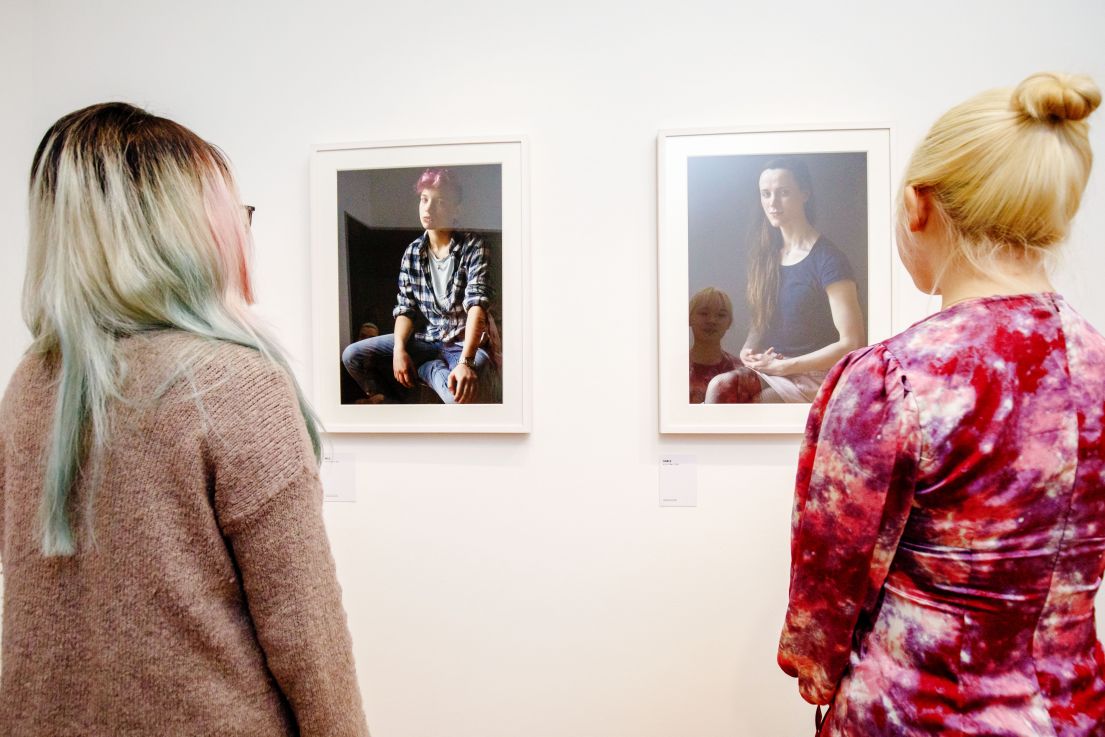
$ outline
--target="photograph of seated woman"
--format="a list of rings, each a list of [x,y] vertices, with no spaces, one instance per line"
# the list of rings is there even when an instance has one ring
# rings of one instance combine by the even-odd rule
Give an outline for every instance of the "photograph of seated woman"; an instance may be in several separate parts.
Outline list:
[[[420,222],[425,232],[408,246],[401,260],[396,301],[394,333],[367,338],[350,344],[341,354],[344,367],[365,393],[368,404],[420,402],[417,384],[428,385],[445,404],[501,402],[498,371],[491,356],[488,317],[492,294],[488,250],[482,237],[456,228],[463,201],[463,189],[449,169],[433,168],[425,170],[414,185]]]
[[[733,323],[733,313],[731,300],[725,292],[713,287],[706,287],[698,292],[691,298],[689,306],[689,322],[692,338],[689,358],[690,370],[689,378],[690,392],[689,403],[700,404],[704,402],[707,386],[712,378],[722,373],[730,371],[740,365],[739,359],[723,350],[721,342]]]
[[[760,222],[750,247],[746,296],[751,317],[750,330],[740,352],[740,366],[711,380],[705,394],[706,403],[811,403],[827,371],[843,356],[865,344],[864,321],[857,293],[856,281],[846,256],[811,224],[814,193],[808,167],[797,157],[782,157],[769,161],[759,174]]]
[[[897,248],[919,290],[941,297],[941,310],[893,338],[852,353],[832,370],[814,403],[799,460],[792,525],[790,596],[777,658],[808,702],[830,706],[821,727],[821,737],[952,735],[1099,737],[1105,733],[1105,655],[1096,633],[1094,604],[1105,566],[1105,340],[1053,287],[1045,264],[1068,231],[1089,175],[1092,158],[1085,119],[1101,102],[1100,90],[1087,78],[1038,73],[1011,90],[986,91],[939,117],[908,162],[898,203]]]

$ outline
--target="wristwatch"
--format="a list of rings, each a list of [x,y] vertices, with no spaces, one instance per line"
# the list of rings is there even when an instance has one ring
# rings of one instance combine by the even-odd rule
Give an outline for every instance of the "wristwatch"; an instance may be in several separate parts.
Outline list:
[[[467,367],[472,369],[476,369],[476,363],[474,357],[462,357],[460,362]]]

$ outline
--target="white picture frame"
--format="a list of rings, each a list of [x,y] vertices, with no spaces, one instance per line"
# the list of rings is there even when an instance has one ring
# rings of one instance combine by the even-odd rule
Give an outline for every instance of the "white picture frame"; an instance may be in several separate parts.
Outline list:
[[[691,297],[704,281],[721,280],[731,285],[734,318],[748,312],[740,269],[717,260],[718,249],[739,249],[746,234],[725,231],[716,213],[725,209],[725,199],[717,196],[743,176],[735,189],[757,192],[756,179],[745,176],[768,159],[781,156],[804,158],[820,165],[822,179],[836,175],[849,181],[818,181],[814,166],[810,166],[814,192],[828,191],[841,203],[851,187],[851,205],[840,206],[840,211],[856,215],[849,224],[837,213],[838,229],[865,234],[864,258],[851,257],[862,304],[868,345],[891,336],[892,250],[890,160],[891,129],[887,126],[775,126],[661,131],[657,142],[658,208],[659,417],[660,433],[736,433],[775,434],[802,433],[810,404],[691,404],[689,351],[691,346],[688,305]],[[737,357],[744,335],[726,334],[725,350]],[[821,233],[834,238],[827,225]]]
[[[518,136],[462,139],[330,144],[314,146],[311,159],[311,243],[313,326],[313,402],[327,433],[527,433],[531,422],[529,279],[528,167],[525,141]],[[414,184],[423,170],[446,167],[467,185],[464,216],[473,220],[489,242],[497,274],[495,305],[501,339],[501,401],[481,404],[442,404],[430,390],[413,403],[368,404],[364,394],[352,399],[349,374],[341,362],[343,348],[357,339],[355,331],[371,313],[380,333],[391,332],[394,324],[385,298],[386,282],[391,281],[391,305],[395,304],[402,250],[401,238],[422,232]]]

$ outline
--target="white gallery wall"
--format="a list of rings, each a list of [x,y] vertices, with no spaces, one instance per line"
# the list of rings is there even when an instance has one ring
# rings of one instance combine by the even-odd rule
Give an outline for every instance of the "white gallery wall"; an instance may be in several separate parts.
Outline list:
[[[0,196],[0,294],[0,382],[6,384],[28,342],[28,335],[20,316],[21,282],[25,259],[27,233],[26,194],[30,164],[40,131],[35,131],[33,104],[31,63],[33,51],[30,32],[32,25],[32,4],[24,1],[0,0],[0,101]]]
[[[334,436],[332,449],[358,457],[356,503],[327,505],[327,520],[344,592],[367,714],[374,737],[768,737],[812,733],[813,710],[775,665],[775,644],[786,602],[789,516],[797,437],[658,435],[655,134],[674,127],[885,122],[893,126],[892,174],[896,183],[910,149],[941,111],[983,88],[1010,85],[1041,68],[1088,72],[1105,86],[1105,4],[1098,2],[846,3],[638,2],[291,2],[1,0],[0,5],[0,223],[0,382],[5,382],[27,341],[17,309],[26,232],[24,180],[37,138],[60,115],[93,102],[121,98],[180,121],[225,149],[237,166],[244,200],[255,206],[257,303],[296,360],[299,379],[310,387],[311,320],[308,171],[312,143],[521,134],[529,141],[532,263],[533,431],[529,436]],[[1093,143],[1103,161],[1090,184],[1059,281],[1074,306],[1105,327],[1105,110],[1093,120]],[[658,508],[658,458],[670,452],[696,455],[699,464],[697,508]],[[894,266],[894,328],[902,329],[934,308]]]

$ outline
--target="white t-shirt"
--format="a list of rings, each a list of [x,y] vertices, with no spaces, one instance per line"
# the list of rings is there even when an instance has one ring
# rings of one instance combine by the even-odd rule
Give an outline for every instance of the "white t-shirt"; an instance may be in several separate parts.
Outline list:
[[[449,289],[455,266],[455,260],[452,253],[443,258],[439,259],[430,252],[430,266],[431,278],[435,299],[439,307],[445,311],[451,307]]]

